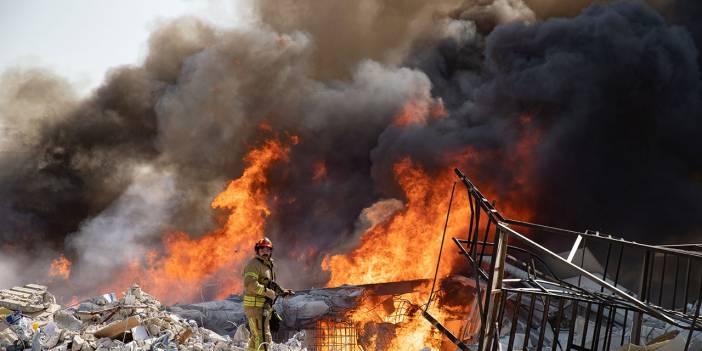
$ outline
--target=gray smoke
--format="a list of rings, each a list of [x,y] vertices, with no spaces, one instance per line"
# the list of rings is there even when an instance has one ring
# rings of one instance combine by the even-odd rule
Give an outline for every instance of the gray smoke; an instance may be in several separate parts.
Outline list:
[[[153,239],[159,238],[164,232],[164,225],[173,217],[173,208],[178,207],[178,193],[175,188],[173,175],[164,171],[156,172],[149,166],[134,168],[132,182],[119,198],[97,216],[82,223],[78,232],[69,235],[66,241],[66,247],[80,254],[80,267],[71,273],[81,277],[77,283],[80,289],[89,289],[93,281],[99,281],[117,267],[121,267],[133,261],[147,256],[148,248],[159,242]]]

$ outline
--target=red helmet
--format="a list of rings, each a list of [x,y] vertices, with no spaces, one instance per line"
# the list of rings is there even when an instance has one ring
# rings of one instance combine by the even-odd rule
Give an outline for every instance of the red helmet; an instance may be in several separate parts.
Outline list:
[[[267,238],[264,238],[256,242],[255,246],[255,250],[257,251],[262,248],[266,247],[271,249],[272,250],[273,249],[273,245],[271,240]]]

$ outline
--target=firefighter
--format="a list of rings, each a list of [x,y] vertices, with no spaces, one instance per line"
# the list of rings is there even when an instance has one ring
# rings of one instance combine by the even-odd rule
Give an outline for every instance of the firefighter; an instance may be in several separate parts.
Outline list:
[[[272,340],[269,323],[273,312],[273,302],[277,296],[285,296],[294,294],[293,290],[283,289],[277,285],[274,270],[274,263],[272,258],[273,244],[268,238],[264,238],[255,243],[256,256],[249,261],[244,270],[244,310],[251,334],[247,349],[247,351],[260,350],[269,350],[268,345]]]

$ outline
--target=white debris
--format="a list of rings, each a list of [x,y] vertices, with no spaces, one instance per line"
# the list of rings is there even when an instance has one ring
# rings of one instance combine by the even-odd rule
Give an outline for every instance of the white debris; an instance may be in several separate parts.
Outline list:
[[[233,338],[199,326],[194,320],[180,317],[165,309],[158,300],[135,285],[129,289],[120,300],[113,294],[107,294],[85,301],[75,308],[61,309],[43,286],[30,284],[24,287],[1,290],[0,295],[0,329],[0,349],[12,351],[29,349],[37,350],[72,351],[130,351],[153,350],[169,351],[190,350],[207,351],[244,350],[250,334],[243,324],[234,326]],[[268,350],[289,351],[306,351],[302,345],[303,336],[296,335],[284,344],[273,344]]]

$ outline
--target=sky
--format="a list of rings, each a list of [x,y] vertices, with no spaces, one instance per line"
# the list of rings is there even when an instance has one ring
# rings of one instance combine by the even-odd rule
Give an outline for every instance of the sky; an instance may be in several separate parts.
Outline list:
[[[148,35],[161,22],[184,15],[195,15],[224,27],[242,24],[251,18],[245,0],[226,1],[222,0],[122,0],[118,1],[96,0],[21,0],[0,0],[0,72],[17,67],[41,67],[50,69],[72,82],[79,93],[86,94],[99,85],[108,69],[119,65],[140,63],[146,55]]]

